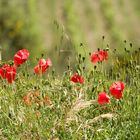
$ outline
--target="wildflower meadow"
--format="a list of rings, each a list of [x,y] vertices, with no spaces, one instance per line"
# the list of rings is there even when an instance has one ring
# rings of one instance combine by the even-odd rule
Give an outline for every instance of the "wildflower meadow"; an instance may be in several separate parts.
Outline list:
[[[33,68],[30,64],[30,58],[33,54],[26,49],[21,49],[13,56],[13,60],[6,61],[1,61],[0,66],[0,139],[3,140],[139,140],[140,138],[140,54],[140,49],[137,49],[131,53],[133,45],[128,43],[126,49],[125,44],[121,50],[107,47],[98,48],[96,51],[90,52],[86,55],[80,54],[75,54],[75,62],[74,66],[69,64],[65,66],[66,69],[61,76],[57,74],[57,69],[53,69],[53,60],[50,56],[46,57],[42,55],[39,59],[35,58],[36,64]],[[124,55],[119,55],[124,50]]]

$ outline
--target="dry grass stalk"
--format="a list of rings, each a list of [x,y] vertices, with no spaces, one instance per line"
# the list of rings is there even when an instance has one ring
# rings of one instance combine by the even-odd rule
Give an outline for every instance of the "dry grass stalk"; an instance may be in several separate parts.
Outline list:
[[[91,105],[96,103],[96,100],[94,100],[86,101],[80,98],[78,98],[74,104],[71,109],[67,114],[66,121],[66,123],[70,123],[69,122],[76,119],[76,113],[83,109],[84,109],[90,106]]]
[[[116,114],[108,113],[106,114],[102,114],[92,119],[88,122],[88,124],[95,123],[103,119],[111,119],[116,116]]]

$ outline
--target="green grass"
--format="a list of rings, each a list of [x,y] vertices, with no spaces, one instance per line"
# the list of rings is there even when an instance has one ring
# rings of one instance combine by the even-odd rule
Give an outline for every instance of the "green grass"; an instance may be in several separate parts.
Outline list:
[[[29,62],[27,62],[18,68],[17,77],[13,84],[9,84],[4,80],[0,79],[0,139],[17,140],[28,140],[35,139],[44,140],[48,139],[55,140],[59,139],[62,140],[107,140],[138,140],[140,137],[140,104],[140,69],[139,50],[138,53],[138,57],[129,53],[123,56],[119,57],[109,49],[109,60],[94,65],[94,63],[91,68],[87,68],[86,63],[81,56],[77,57],[73,71],[71,67],[63,73],[63,76],[59,77],[52,69],[48,70],[45,75],[39,76],[33,75],[33,69],[30,68]],[[109,94],[109,88],[112,83],[119,80],[123,81],[126,86],[121,100],[117,101]],[[111,102],[106,105],[100,105],[96,102],[98,95],[101,91],[107,92],[111,98]],[[77,71],[84,76],[85,80],[84,85],[77,84],[70,82],[70,78],[74,71]],[[34,102],[29,106],[24,103],[23,97],[30,93],[33,94],[38,103]],[[43,105],[42,101],[45,96],[49,96],[51,103]],[[110,68],[104,68],[109,63]],[[116,60],[111,58],[116,56]]]

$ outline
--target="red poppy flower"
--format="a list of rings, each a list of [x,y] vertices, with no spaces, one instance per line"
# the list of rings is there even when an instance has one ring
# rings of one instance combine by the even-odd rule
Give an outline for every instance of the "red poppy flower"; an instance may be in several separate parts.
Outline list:
[[[108,59],[108,55],[107,51],[99,50],[101,51],[95,52],[93,53],[90,58],[91,60],[91,62],[95,63],[99,61],[103,61]]]
[[[29,55],[29,51],[24,49],[20,50],[14,55],[14,64],[18,66],[22,64],[27,60]]]
[[[71,78],[70,81],[74,82],[75,83],[79,83],[83,84],[84,82],[84,78],[81,76],[77,74],[79,73],[75,73]]]
[[[16,67],[15,66],[11,66],[5,65],[1,68],[0,69],[0,77],[8,80],[9,83],[12,83],[16,77]]]
[[[108,59],[108,52],[106,51],[100,50],[99,52],[100,60],[103,61]]]
[[[1,69],[0,67],[0,78],[4,78],[5,80],[6,76],[6,73],[7,69],[9,66],[8,65],[4,65]]]
[[[98,96],[98,103],[102,105],[105,104],[109,103],[110,99],[110,97],[104,92],[100,92]]]
[[[37,66],[34,67],[34,72],[37,74],[43,73],[42,74],[49,68],[50,65],[51,67],[52,63],[50,59],[48,58],[47,60],[43,59],[40,59]]]
[[[122,97],[122,93],[125,87],[125,84],[123,82],[119,81],[114,83],[110,86],[110,91],[111,95],[115,97],[116,99],[120,99]]]
[[[14,66],[9,66],[6,70],[6,77],[9,83],[12,83],[16,77],[16,67]]]

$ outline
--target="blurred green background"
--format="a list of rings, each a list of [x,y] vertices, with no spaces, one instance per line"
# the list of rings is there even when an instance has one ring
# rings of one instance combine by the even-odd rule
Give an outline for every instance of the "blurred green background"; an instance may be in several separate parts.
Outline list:
[[[0,0],[0,45],[2,48],[2,60],[8,60],[13,58],[13,56],[17,50],[24,48],[28,49],[31,53],[30,58],[33,64],[36,62],[36,58],[40,58],[42,52],[46,57],[50,57],[53,61],[55,67],[62,71],[68,61],[68,55],[72,58],[76,55],[74,52],[83,53],[96,50],[96,48],[100,48],[104,46],[103,45],[102,36],[104,35],[106,40],[105,41],[110,47],[115,48],[121,49],[124,40],[128,40],[128,41],[133,43],[134,48],[139,47],[140,41],[140,27],[139,29],[140,21],[140,0],[75,0]],[[71,63],[76,60],[71,59]]]

